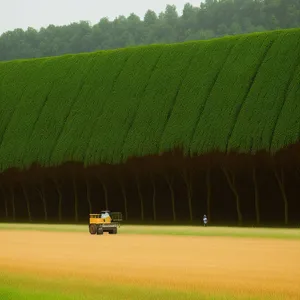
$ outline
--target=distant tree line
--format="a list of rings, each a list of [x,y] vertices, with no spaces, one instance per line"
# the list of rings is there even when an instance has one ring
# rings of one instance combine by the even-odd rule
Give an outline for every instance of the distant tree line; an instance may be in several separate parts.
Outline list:
[[[149,9],[142,20],[133,13],[129,17],[121,16],[111,21],[104,17],[96,24],[92,26],[87,20],[63,26],[57,26],[51,25],[38,31],[33,28],[29,28],[25,31],[21,29],[17,29],[3,33],[0,37],[0,60],[8,60],[24,58],[31,58],[60,55],[70,53],[89,52],[102,49],[112,49],[124,47],[157,43],[171,43],[192,40],[202,40],[229,35],[279,29],[295,28],[300,26],[300,0],[205,0],[199,7],[195,7],[188,3],[184,7],[183,12],[180,16],[175,5],[167,5],[165,11],[157,14]]]

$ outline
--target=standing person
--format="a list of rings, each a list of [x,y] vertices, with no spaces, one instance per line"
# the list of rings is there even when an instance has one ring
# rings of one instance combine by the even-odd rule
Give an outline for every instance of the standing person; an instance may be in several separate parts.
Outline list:
[[[208,221],[206,215],[204,215],[203,220],[204,226],[206,226]]]

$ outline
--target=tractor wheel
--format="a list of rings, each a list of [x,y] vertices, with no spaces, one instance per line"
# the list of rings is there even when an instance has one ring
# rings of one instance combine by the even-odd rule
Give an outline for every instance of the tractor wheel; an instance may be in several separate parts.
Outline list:
[[[113,229],[109,231],[109,234],[117,234],[117,228],[113,228]]]
[[[97,226],[95,224],[91,224],[90,226],[89,224],[89,230],[90,234],[94,235],[95,234],[97,233]]]
[[[97,231],[97,235],[103,235],[103,228],[102,227],[98,227]]]

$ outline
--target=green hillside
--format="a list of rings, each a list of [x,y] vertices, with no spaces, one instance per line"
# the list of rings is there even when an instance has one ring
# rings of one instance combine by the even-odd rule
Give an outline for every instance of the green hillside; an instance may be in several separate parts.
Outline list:
[[[126,160],[129,156],[140,156],[160,153],[180,146],[186,153],[199,154],[215,150],[224,151],[255,152],[259,150],[275,151],[286,145],[297,142],[300,128],[300,30],[296,29],[229,37],[207,41],[191,42],[173,45],[158,45],[48,58],[5,62],[0,63],[0,166],[2,170],[12,167],[27,167],[35,162],[44,166],[57,165],[66,161],[80,161],[87,165],[101,162],[116,163]]]

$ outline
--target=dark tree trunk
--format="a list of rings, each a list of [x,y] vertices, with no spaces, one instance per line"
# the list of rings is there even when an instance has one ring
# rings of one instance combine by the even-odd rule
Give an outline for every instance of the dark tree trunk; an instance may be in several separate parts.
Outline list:
[[[158,220],[157,219],[156,214],[156,189],[155,180],[153,176],[151,174],[151,180],[153,189],[152,200],[153,217],[154,221]]]
[[[15,204],[15,197],[14,190],[13,186],[10,186],[11,201],[12,205],[13,219],[14,222],[16,219]]]
[[[109,210],[108,203],[108,193],[106,185],[101,181],[102,187],[104,192],[105,204],[105,210]]]
[[[283,169],[280,170],[280,174],[275,168],[274,173],[278,183],[283,200],[284,204],[284,215],[285,225],[287,225],[289,220],[288,219],[288,201],[285,189],[284,182],[284,174]]]
[[[42,184],[41,189],[37,188],[37,191],[43,204],[44,216],[44,220],[46,221],[48,220],[47,209],[47,205],[45,195],[44,187]]]
[[[236,203],[236,208],[238,217],[238,221],[239,225],[242,225],[243,221],[243,217],[241,211],[240,204],[240,200],[238,192],[236,186],[235,182],[235,178],[234,174],[229,171],[228,171],[224,168],[222,168],[223,171],[227,179],[229,185],[235,197]]]
[[[144,218],[144,204],[143,197],[141,191],[139,179],[138,175],[136,175],[136,181],[138,193],[140,201],[141,213],[141,219],[143,222]]]
[[[188,173],[185,169],[183,172],[183,177],[186,185],[187,193],[188,202],[189,210],[190,221],[192,222],[193,220],[192,201],[192,187],[191,178],[189,178]]]
[[[169,177],[168,175],[165,177],[168,184],[169,189],[170,191],[171,197],[172,209],[173,217],[173,221],[176,222],[176,218],[175,203],[175,197],[174,190],[172,185],[173,181],[173,177]]]
[[[87,200],[89,207],[89,213],[91,214],[93,213],[92,210],[91,196],[90,191],[90,186],[87,178],[86,181],[86,194]]]
[[[127,201],[127,197],[125,188],[123,183],[120,179],[120,184],[122,192],[124,203],[125,216],[125,220],[128,220],[128,216]]]
[[[53,180],[58,196],[58,218],[60,223],[62,220],[62,193],[60,189],[60,186],[57,180]]]
[[[108,191],[106,186],[102,179],[99,176],[97,177],[100,182],[101,183],[104,194],[105,208],[105,210],[109,210],[108,201]]]
[[[5,214],[6,219],[8,219],[8,204],[4,188],[1,186],[2,193],[4,202]]]
[[[212,192],[211,181],[210,174],[211,172],[209,167],[206,173],[206,180],[207,196],[207,216],[209,221],[211,221],[211,190]]]
[[[76,183],[75,177],[73,180],[73,188],[74,198],[75,214],[75,222],[78,223],[78,197]]]
[[[28,215],[29,222],[32,222],[32,218],[31,214],[30,205],[28,194],[26,189],[23,184],[21,184],[24,196],[26,203]]]
[[[256,218],[256,222],[259,226],[260,222],[260,214],[259,199],[259,195],[258,184],[256,174],[256,169],[254,166],[253,171],[253,179],[255,195],[255,202]]]

